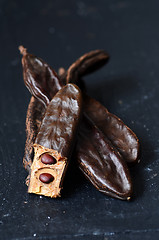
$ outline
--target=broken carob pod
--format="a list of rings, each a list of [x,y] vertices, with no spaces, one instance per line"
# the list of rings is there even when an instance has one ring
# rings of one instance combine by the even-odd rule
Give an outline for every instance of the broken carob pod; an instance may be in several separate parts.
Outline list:
[[[59,90],[65,85],[57,76],[54,70],[45,62],[41,59],[27,52],[26,48],[20,45],[19,49],[22,55],[23,55],[22,59],[23,73],[24,82],[26,86],[33,95],[30,101],[27,112],[26,121],[26,138],[25,151],[23,159],[23,164],[26,170],[30,172],[30,168],[32,163],[33,155],[33,145],[43,117],[46,107],[50,101]],[[42,87],[45,86],[45,88]]]
[[[76,147],[76,157],[79,163],[79,167],[86,177],[99,191],[109,196],[118,198],[124,200],[130,200],[132,193],[132,184],[130,176],[129,171],[125,162],[119,153],[112,145],[105,135],[100,131],[88,117],[84,114],[80,127],[78,137],[78,141]]]
[[[103,132],[109,139],[112,143],[118,150],[129,165],[132,165],[139,162],[139,141],[137,137],[133,131],[123,123],[121,119],[116,116],[108,111],[104,106],[94,99],[88,96],[86,97],[85,95],[84,100],[84,110],[91,120],[95,121],[94,122]],[[89,55],[89,53],[88,53],[81,57],[71,65],[67,71],[61,75],[62,82],[63,81],[65,81],[64,77],[66,78],[66,82],[75,83],[79,85],[81,76],[80,72],[83,72],[83,67],[85,70],[85,59],[87,62],[87,55]],[[89,68],[91,68],[91,64],[93,65],[90,58],[89,64],[90,64]]]
[[[109,141],[101,131],[92,123],[90,125],[90,121],[86,116],[83,117],[81,125],[79,130],[78,139],[77,145],[75,151],[75,157],[78,159],[79,167],[84,174],[89,180],[99,191],[104,193],[107,195],[124,200],[129,200],[132,194],[132,184],[129,172],[123,160],[118,151],[115,150]],[[37,112],[37,106],[40,105],[41,107],[41,103],[37,99],[36,105],[36,109],[33,104],[31,112]],[[38,121],[33,122],[35,126],[39,121],[40,115],[37,115]],[[101,147],[101,143],[104,143],[103,147]],[[108,162],[105,156],[107,156]],[[99,145],[99,141],[100,143],[100,148]],[[45,108],[43,104],[43,108]],[[100,141],[99,140],[100,135]]]
[[[78,87],[72,84],[67,84],[55,95],[48,105],[38,133],[35,141],[34,148],[34,159],[31,168],[30,182],[29,185],[28,192],[47,196],[56,198],[56,197],[60,196],[63,181],[66,171],[69,159],[72,152],[74,142],[81,113],[82,101],[81,95],[80,91]]]
[[[115,171],[115,176],[111,176],[110,180],[111,179],[112,179],[110,183],[107,183],[106,186],[113,185],[115,189],[116,185],[114,185],[114,180],[112,180],[117,178],[115,177],[118,176],[118,174],[117,176]],[[120,194],[120,199],[121,197],[121,192],[119,192],[119,194],[115,194],[115,192],[117,193],[119,189],[116,189],[114,192],[114,197],[115,197],[119,198],[119,196]],[[131,191],[129,191],[130,194],[127,194],[130,196],[126,197],[125,196],[124,194],[123,199],[128,199],[128,197],[130,197],[131,194]],[[88,141],[88,138],[83,138],[83,145],[85,141]],[[101,160],[101,163],[102,165],[104,160],[101,156],[100,162]],[[96,151],[93,147],[94,152],[91,153],[95,155],[96,155]],[[125,170],[127,173],[126,175],[128,176],[128,171],[126,166]],[[98,142],[96,142],[96,146],[98,149]],[[96,126],[96,132],[98,132],[98,128]],[[113,157],[113,155],[110,155],[110,160],[111,162],[111,157]],[[44,108],[47,103],[43,104]],[[44,86],[40,86],[45,89],[45,85]],[[112,152],[108,151],[108,155]],[[78,159],[80,157],[79,153],[78,155]],[[90,156],[89,155],[88,153],[88,160]],[[109,191],[109,188],[107,188],[108,193]],[[87,154],[87,150],[85,154],[86,156]],[[128,178],[129,180],[130,178],[130,174]],[[49,98],[46,96],[47,97],[43,99],[45,99]],[[130,182],[130,187],[131,185],[131,180]],[[35,81],[36,81],[36,79],[32,80]],[[88,123],[89,125],[89,121],[88,119]],[[81,131],[83,128],[85,127],[81,128]],[[87,132],[86,130],[85,128],[85,132]],[[97,174],[99,173],[95,173],[93,174]],[[104,174],[103,177],[105,178]],[[32,110],[35,111],[35,109]],[[33,123],[36,124],[36,123],[37,122]],[[133,187],[129,188],[132,189],[132,188]],[[120,158],[120,153],[119,156]],[[113,158],[112,161],[113,163]],[[97,164],[99,163],[98,161]],[[82,168],[81,165],[80,167]],[[124,172],[124,167],[123,170]],[[107,195],[107,192],[105,192],[106,193]],[[92,124],[91,122],[90,124]],[[86,126],[85,124],[84,126]],[[89,138],[89,142],[90,140]],[[120,161],[122,161],[121,159]],[[106,172],[105,174],[107,174]],[[109,193],[108,195],[110,195]],[[48,80],[49,82],[49,79]],[[87,142],[86,144],[87,145]],[[100,159],[100,156],[99,157]],[[81,163],[82,165],[82,162]],[[107,182],[107,179],[106,180]]]
[[[44,61],[40,58],[34,55],[27,52],[27,49],[20,45],[19,49],[22,55],[23,55],[22,59],[23,73],[24,82],[26,86],[32,94],[32,96],[28,107],[26,121],[26,138],[25,151],[23,159],[23,164],[26,170],[30,172],[30,168],[32,163],[33,155],[33,145],[41,122],[47,105],[54,96],[66,83],[66,74],[64,70],[62,79],[58,78],[56,72]],[[82,67],[77,69],[78,73],[78,77],[86,74],[93,71],[98,68],[104,65],[109,59],[109,55],[105,51],[101,50],[96,50],[88,53],[82,56],[80,60],[83,64]],[[39,99],[39,103],[37,99]]]

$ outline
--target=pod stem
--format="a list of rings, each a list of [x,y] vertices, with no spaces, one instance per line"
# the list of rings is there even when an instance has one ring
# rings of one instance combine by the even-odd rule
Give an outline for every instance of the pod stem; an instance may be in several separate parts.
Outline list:
[[[20,53],[24,56],[28,55],[27,54],[27,49],[25,48],[21,45],[19,47]]]

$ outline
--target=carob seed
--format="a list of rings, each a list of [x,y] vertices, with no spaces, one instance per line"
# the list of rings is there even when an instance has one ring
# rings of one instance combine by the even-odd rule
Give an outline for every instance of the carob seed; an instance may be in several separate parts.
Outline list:
[[[53,181],[54,179],[54,178],[51,174],[47,173],[42,173],[41,175],[40,173],[39,180],[44,183],[49,183]]]
[[[46,153],[42,155],[41,158],[41,162],[45,164],[55,164],[56,163],[56,159],[50,155]]]

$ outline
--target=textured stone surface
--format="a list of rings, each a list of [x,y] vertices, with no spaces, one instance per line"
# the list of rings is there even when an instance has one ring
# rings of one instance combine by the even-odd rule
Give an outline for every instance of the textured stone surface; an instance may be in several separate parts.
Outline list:
[[[159,5],[158,1],[137,0],[131,1],[106,0],[92,1],[55,1],[49,0],[41,1],[0,0],[0,72],[1,76],[0,99],[0,111],[1,115],[0,128],[0,239],[28,239],[83,240],[87,239],[97,240],[136,239],[157,239],[159,235],[159,186],[159,177],[158,173],[159,165],[159,69],[158,65],[159,59],[159,34],[158,27],[159,17],[158,13]],[[25,184],[25,178],[27,174],[23,168],[22,162],[25,140],[25,118],[27,106],[30,98],[30,94],[23,84],[20,57],[18,47],[21,43],[31,52],[36,54],[44,59],[57,70],[61,66],[66,67],[85,52],[93,49],[102,48],[109,52],[111,56],[110,62],[100,71],[86,78],[89,94],[99,100],[113,113],[117,114],[140,138],[142,151],[141,163],[131,170],[134,186],[134,198],[130,203],[110,198],[98,192],[91,184],[87,182],[72,161],[72,165],[66,179],[63,197],[55,200],[28,194]]]

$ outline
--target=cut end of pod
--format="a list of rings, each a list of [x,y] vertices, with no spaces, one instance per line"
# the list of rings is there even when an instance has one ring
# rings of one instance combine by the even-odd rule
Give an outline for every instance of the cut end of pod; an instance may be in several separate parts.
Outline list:
[[[30,193],[35,193],[35,194],[47,196],[53,198],[60,197],[60,194],[62,187],[61,188],[63,176],[65,174],[65,170],[67,163],[66,158],[62,158],[60,154],[58,152],[51,149],[44,148],[43,146],[36,144],[34,144],[34,148],[35,154],[33,163],[31,169],[31,173],[29,186],[28,191]]]

